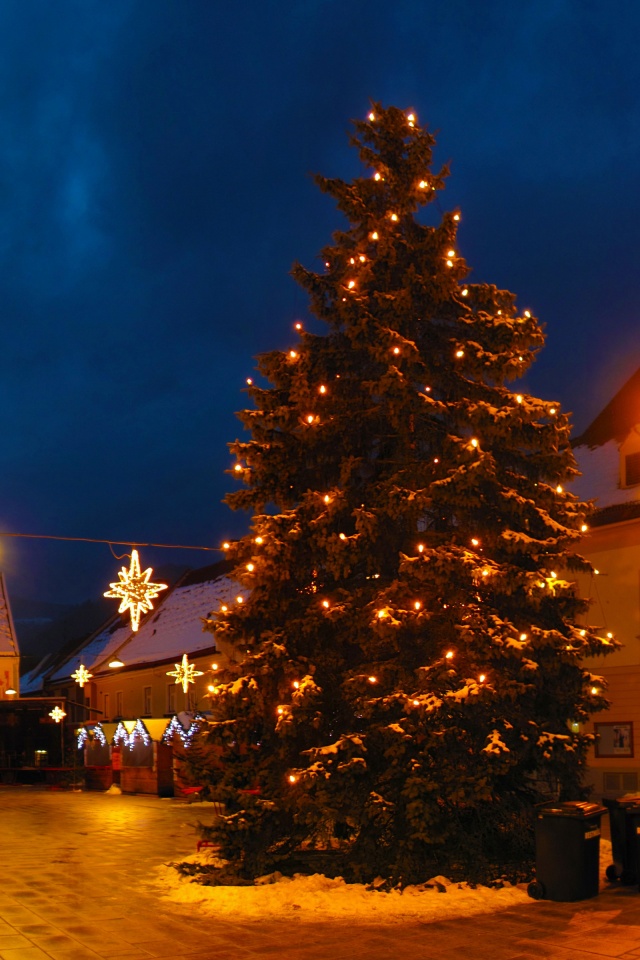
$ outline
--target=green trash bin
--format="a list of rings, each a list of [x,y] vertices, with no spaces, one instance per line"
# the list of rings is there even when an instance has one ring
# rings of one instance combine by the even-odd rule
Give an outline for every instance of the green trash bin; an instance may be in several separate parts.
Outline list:
[[[570,801],[559,803],[548,803],[537,808],[535,831],[536,839],[536,879],[528,885],[528,894],[535,899],[546,899],[563,902],[578,901],[595,897],[599,891],[599,858],[601,817],[606,811],[603,806],[585,801]]]
[[[606,878],[613,882],[620,879],[623,884],[633,884],[638,882],[639,877],[637,865],[637,849],[638,843],[633,814],[640,813],[640,795],[629,795],[613,799],[603,798],[603,802],[609,813],[613,863],[606,868]]]

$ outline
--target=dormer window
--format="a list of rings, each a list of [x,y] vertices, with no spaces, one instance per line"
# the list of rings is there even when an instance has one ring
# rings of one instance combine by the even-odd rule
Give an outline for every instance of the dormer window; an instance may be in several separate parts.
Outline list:
[[[640,484],[640,451],[628,454],[624,457],[624,486],[628,487]]]

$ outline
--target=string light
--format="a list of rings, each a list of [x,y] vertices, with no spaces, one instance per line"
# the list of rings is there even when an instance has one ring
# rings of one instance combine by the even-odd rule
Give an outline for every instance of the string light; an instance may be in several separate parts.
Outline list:
[[[425,180],[421,180],[418,185],[420,189],[425,189],[428,185],[428,184]]]
[[[374,176],[374,180],[379,181],[381,180],[381,175],[379,172],[375,172]]]
[[[464,350],[462,349],[458,349],[455,354],[456,357],[458,358],[462,358],[464,355]]]
[[[594,686],[594,687],[591,688],[591,693],[592,695],[596,695],[598,692],[598,688]]]
[[[253,383],[253,382],[252,378],[247,378],[246,381],[247,385],[252,385]]]
[[[228,612],[228,607],[226,604],[222,604],[220,610],[221,608],[221,612],[225,613]]]
[[[322,601],[322,606],[326,609],[328,609],[330,605],[329,601],[325,599],[325,600]]]
[[[518,404],[522,404],[523,400],[523,396],[519,394],[516,397],[516,401]]]
[[[129,571],[124,566],[118,574],[119,582],[110,583],[110,590],[104,593],[104,597],[120,599],[119,614],[130,610],[131,627],[133,632],[138,632],[141,616],[153,610],[153,601],[161,591],[167,589],[167,584],[150,582],[150,577],[153,572],[151,566],[141,573],[138,551],[132,549]]]
[[[390,219],[395,222],[399,221],[398,220],[398,215],[395,213],[391,213],[390,215]]]
[[[527,633],[521,633],[519,639],[521,640],[519,641],[525,642],[528,638],[528,637]]]
[[[375,119],[375,114],[372,112],[370,112],[368,116],[369,121],[373,122]]]
[[[558,485],[556,488],[556,492],[559,493],[559,494],[563,492],[563,488],[562,485]]]
[[[326,494],[323,499],[325,504],[329,504],[331,501],[330,495]]]
[[[457,213],[453,215],[454,222],[455,221],[459,221],[460,219],[460,215],[461,214]]]
[[[415,122],[415,117],[413,113],[410,113],[407,117],[407,119],[409,126],[413,127]]]
[[[263,544],[264,541],[262,537],[261,536],[257,536],[254,542],[259,545]]]
[[[472,447],[475,448],[479,447],[478,446],[478,442],[477,438],[472,438],[470,442]]]
[[[299,681],[295,680],[296,681],[293,681],[292,685],[294,688],[295,689],[299,689],[300,685]]]
[[[343,541],[347,540],[347,539],[346,535],[342,532],[339,534],[339,538]]]
[[[451,249],[447,251],[447,257],[452,258],[454,258],[456,255],[456,251],[453,249]]]
[[[587,532],[588,530],[589,529],[587,524],[582,524],[581,527],[581,532]]]
[[[293,784],[297,782],[297,778],[295,775],[291,774],[288,777],[289,783]]]
[[[421,609],[422,604],[421,603],[420,601],[415,601],[414,603],[414,607],[416,611]]]
[[[353,289],[354,288],[356,284],[354,280],[350,280],[352,281],[349,281],[348,286],[349,289]]]
[[[237,472],[241,472],[243,469],[242,465],[238,463],[236,463],[234,467],[234,470]]]
[[[423,545],[422,543],[417,545],[417,549],[419,553],[422,553],[424,550],[424,543]]]
[[[396,347],[393,348],[393,352],[395,355],[399,355],[400,353],[400,348],[396,346]]]
[[[319,386],[318,391],[321,394],[326,394],[327,390],[326,386],[323,384]]]
[[[290,349],[289,354],[290,359],[296,359],[298,355],[296,351]]]
[[[253,563],[248,563],[246,566],[247,571],[252,572],[254,571],[255,567]]]
[[[466,297],[468,294],[468,288],[463,288],[461,292],[462,294],[462,296]]]
[[[454,652],[450,650],[446,652],[445,657],[447,659],[452,659],[454,655]]]
[[[483,684],[486,678],[486,677],[484,674],[480,674],[479,678],[479,682]]]
[[[555,415],[556,413],[556,409],[555,407],[551,407],[549,412],[550,412],[551,415]]]
[[[478,545],[479,547],[479,540],[475,538],[472,538],[471,541],[472,545],[477,547]]]
[[[308,424],[312,424],[313,423],[315,418],[314,417],[312,414],[308,414],[306,418]]]
[[[375,231],[370,234],[370,238],[371,240],[376,241],[379,239],[379,235],[377,231]]]
[[[369,675],[368,680],[371,684],[375,684],[377,682],[377,678],[374,676],[370,676]]]
[[[294,326],[294,327],[297,331],[301,331],[302,329],[302,323],[300,322],[296,322]]]
[[[530,318],[531,317],[531,313],[527,310],[524,311],[524,315],[526,318]]]
[[[244,602],[244,598],[242,595],[238,595],[236,598],[236,600],[238,604],[242,604]]]

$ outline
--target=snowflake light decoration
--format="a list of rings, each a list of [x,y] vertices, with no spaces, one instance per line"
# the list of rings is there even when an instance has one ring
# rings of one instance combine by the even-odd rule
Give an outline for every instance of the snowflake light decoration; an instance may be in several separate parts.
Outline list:
[[[83,664],[80,665],[75,672],[71,674],[71,678],[75,680],[82,689],[84,686],[93,676]]]
[[[167,671],[167,675],[175,677],[175,684],[181,684],[184,692],[186,695],[190,683],[195,683],[195,677],[203,675],[203,671],[199,671],[195,669],[195,665],[189,662],[185,652],[180,664],[174,664],[175,671]]]
[[[55,723],[60,723],[65,716],[67,715],[63,709],[58,706],[56,706],[49,712],[49,716],[53,719]]]
[[[167,589],[167,584],[150,582],[150,577],[153,571],[150,567],[141,573],[138,551],[133,548],[129,570],[124,566],[119,573],[119,582],[111,583],[110,590],[104,593],[104,597],[120,599],[119,613],[124,613],[128,608],[130,612],[132,629],[135,633],[139,628],[141,616],[147,613],[153,609],[152,600],[158,597],[161,590]]]

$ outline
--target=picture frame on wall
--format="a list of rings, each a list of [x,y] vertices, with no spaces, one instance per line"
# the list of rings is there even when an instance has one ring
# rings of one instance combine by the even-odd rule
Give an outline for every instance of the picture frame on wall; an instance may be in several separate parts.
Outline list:
[[[634,758],[633,722],[627,721],[625,722],[594,722],[595,744],[595,758]]]

